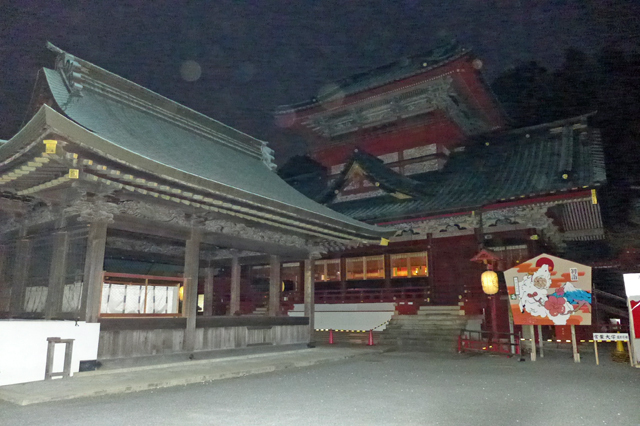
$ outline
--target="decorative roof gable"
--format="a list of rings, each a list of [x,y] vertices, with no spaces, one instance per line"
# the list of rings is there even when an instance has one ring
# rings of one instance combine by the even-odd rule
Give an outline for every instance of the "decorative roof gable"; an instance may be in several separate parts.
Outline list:
[[[387,194],[399,199],[421,198],[427,196],[429,193],[420,182],[406,177],[396,172],[384,164],[382,160],[361,150],[356,149],[338,178],[330,185],[328,189],[320,198],[320,202],[327,203],[344,201],[345,197],[335,197],[346,190],[352,189],[362,182],[369,182],[370,190],[363,193],[363,197],[351,197],[359,199],[372,197],[367,193],[373,193],[377,196]]]

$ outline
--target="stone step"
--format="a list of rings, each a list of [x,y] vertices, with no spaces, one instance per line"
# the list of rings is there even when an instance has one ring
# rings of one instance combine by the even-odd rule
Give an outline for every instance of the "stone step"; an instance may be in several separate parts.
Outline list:
[[[418,315],[424,314],[435,313],[454,313],[459,315],[462,311],[459,306],[421,306],[418,311]]]

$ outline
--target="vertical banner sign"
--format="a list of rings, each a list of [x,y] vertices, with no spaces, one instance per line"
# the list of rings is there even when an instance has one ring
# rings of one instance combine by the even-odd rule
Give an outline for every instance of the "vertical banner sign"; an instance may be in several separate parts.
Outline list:
[[[542,254],[504,272],[514,324],[521,325],[591,325],[591,304],[592,282],[591,267],[546,254]]]
[[[632,360],[632,364],[636,366],[640,363],[640,359],[639,355],[640,349],[640,273],[635,273],[631,274],[623,274],[629,312],[630,334],[630,339],[633,355]]]

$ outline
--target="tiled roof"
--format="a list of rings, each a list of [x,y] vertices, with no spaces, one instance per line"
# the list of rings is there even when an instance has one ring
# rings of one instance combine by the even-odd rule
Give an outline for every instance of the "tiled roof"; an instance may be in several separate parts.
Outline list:
[[[71,85],[65,79],[65,71],[45,69],[44,76],[58,107],[67,117],[106,141],[102,148],[112,146],[120,152],[128,153],[127,161],[135,167],[144,162],[147,173],[157,173],[160,169],[170,179],[174,173],[180,180],[188,175],[191,184],[230,194],[265,207],[316,220],[330,220],[357,232],[372,236],[384,234],[384,230],[353,220],[311,200],[289,186],[265,165],[260,153],[260,141],[192,111],[172,115],[171,110],[187,109],[178,104],[87,62],[64,54],[81,64],[80,84],[75,82]]]
[[[330,205],[334,210],[360,220],[378,222],[420,215],[425,216],[469,210],[491,204],[578,190],[603,184],[606,180],[603,154],[598,130],[586,127],[586,116],[499,134],[486,135],[475,140],[461,152],[453,153],[442,171],[413,176],[414,180],[419,181],[424,191],[431,194],[400,201],[391,195]]]

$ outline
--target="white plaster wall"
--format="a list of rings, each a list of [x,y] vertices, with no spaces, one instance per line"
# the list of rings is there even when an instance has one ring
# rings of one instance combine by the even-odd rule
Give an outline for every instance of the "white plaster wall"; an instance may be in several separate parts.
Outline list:
[[[0,320],[0,386],[19,383],[42,380],[44,379],[48,337],[59,337],[65,339],[75,339],[73,348],[71,372],[79,372],[79,361],[84,360],[96,360],[97,356],[100,324],[93,323],[66,321],[23,320]],[[53,373],[63,371],[64,352],[65,344],[56,344]]]
[[[359,303],[357,304],[315,304],[315,310],[314,325],[316,329],[353,330],[369,330],[374,328],[378,331],[386,329],[386,324],[381,327],[375,328],[390,320],[395,311],[395,307],[394,303]],[[295,304],[293,310],[289,312],[289,316],[304,316],[304,304]]]

